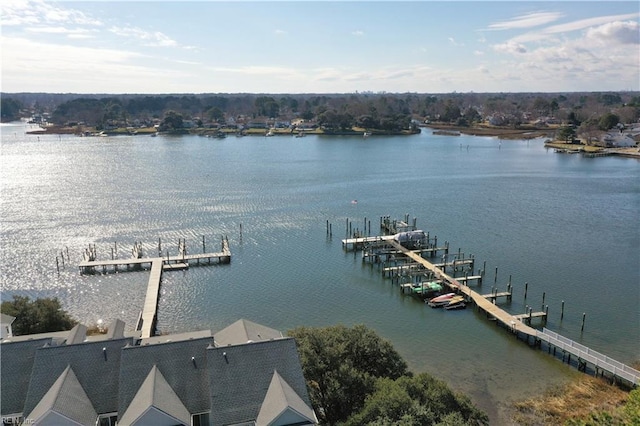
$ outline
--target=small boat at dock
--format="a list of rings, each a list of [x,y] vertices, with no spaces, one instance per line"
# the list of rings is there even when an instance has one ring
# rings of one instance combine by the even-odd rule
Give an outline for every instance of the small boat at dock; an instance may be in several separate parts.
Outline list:
[[[444,305],[444,309],[449,310],[462,309],[466,308],[465,298],[460,295],[452,297],[446,305]]]
[[[456,293],[447,293],[433,298],[428,301],[427,303],[430,307],[435,308],[444,306],[448,304],[455,295],[456,297]]]

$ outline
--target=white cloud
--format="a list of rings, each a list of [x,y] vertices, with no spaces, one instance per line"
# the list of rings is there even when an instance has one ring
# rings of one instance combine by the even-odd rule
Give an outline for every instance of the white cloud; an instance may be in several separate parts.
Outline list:
[[[452,37],[448,37],[448,41],[453,45],[457,47],[460,47],[464,46],[464,43],[458,42]]]
[[[490,30],[504,30],[528,28],[547,24],[551,22],[555,21],[563,16],[563,14],[558,12],[537,12],[524,15],[518,16],[510,20],[490,24],[488,28]]]
[[[283,30],[279,29],[277,29],[273,32],[277,35],[282,35],[287,34],[287,32]]]
[[[638,22],[628,21],[624,22],[620,21],[613,22],[607,23],[598,27],[588,29],[586,34],[587,38],[608,43],[623,44],[640,44],[640,30]]]
[[[359,37],[364,35],[364,32],[360,30],[356,30],[351,33],[352,35],[357,36]]]
[[[640,13],[634,13],[630,14],[618,15],[603,16],[580,20],[552,26],[544,29],[544,33],[549,34],[565,33],[584,29],[598,25],[601,25],[616,21],[636,18],[640,17]]]
[[[208,69],[215,72],[228,73],[237,75],[258,76],[270,76],[274,78],[288,78],[297,74],[298,74],[297,70],[293,68],[270,66],[242,66],[240,67],[209,67]]]
[[[95,31],[81,28],[77,28],[73,29],[68,28],[59,26],[47,26],[45,27],[29,27],[24,30],[27,32],[35,33],[54,34],[59,34],[71,36],[79,36],[83,35],[88,36],[91,32]]]
[[[3,79],[3,89],[11,91],[28,91],[93,93],[100,91],[115,93],[132,92],[161,92],[163,87],[168,87],[189,77],[186,73],[155,65],[157,61],[149,61],[147,56],[121,49],[99,49],[37,42],[22,38],[10,38],[2,35]]]
[[[498,44],[492,46],[494,50],[501,53],[518,54],[523,54],[527,52],[527,48],[523,44],[515,42],[510,40],[504,43]]]
[[[109,28],[109,31],[116,35],[129,38],[132,37],[142,41],[144,45],[154,47],[177,47],[178,43],[163,33],[159,32],[146,31],[142,29],[134,27],[114,27]]]
[[[550,26],[536,31],[531,31],[514,37],[510,40],[517,43],[523,43],[547,40],[552,38],[558,34],[569,33],[586,29],[591,27],[603,25],[622,20],[637,18],[640,16],[639,12],[634,14],[615,15],[603,16],[580,20]]]
[[[103,25],[101,21],[87,15],[82,12],[75,9],[63,8],[58,7],[50,2],[39,0],[3,0],[1,8],[1,24],[9,26],[45,24],[69,24],[99,26]]]

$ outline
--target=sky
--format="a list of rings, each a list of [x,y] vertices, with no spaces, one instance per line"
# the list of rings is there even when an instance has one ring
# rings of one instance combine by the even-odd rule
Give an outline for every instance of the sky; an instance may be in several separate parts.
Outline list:
[[[2,0],[0,7],[1,92],[18,92],[139,94],[180,93],[328,93],[381,92],[394,93],[640,91],[640,2],[590,1],[293,1],[76,1]]]

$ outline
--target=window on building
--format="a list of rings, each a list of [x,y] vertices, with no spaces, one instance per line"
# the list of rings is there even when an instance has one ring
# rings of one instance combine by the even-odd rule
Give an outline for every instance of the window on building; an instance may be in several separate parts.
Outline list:
[[[191,424],[193,426],[208,426],[209,424],[209,412],[204,412],[206,413],[201,413],[192,415],[192,419]]]
[[[103,414],[99,415],[97,420],[96,422],[96,426],[116,426],[117,420],[117,413],[109,413],[107,414]]]

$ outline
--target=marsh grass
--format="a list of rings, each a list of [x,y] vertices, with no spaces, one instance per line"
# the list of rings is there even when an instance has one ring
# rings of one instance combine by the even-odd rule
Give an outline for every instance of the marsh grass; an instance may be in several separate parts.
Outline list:
[[[544,425],[562,425],[603,424],[622,425],[626,424],[624,407],[629,397],[629,392],[609,383],[604,379],[585,375],[570,383],[550,389],[541,396],[514,403],[515,412],[513,418],[514,424],[531,426]],[[608,419],[603,423],[596,419]]]

